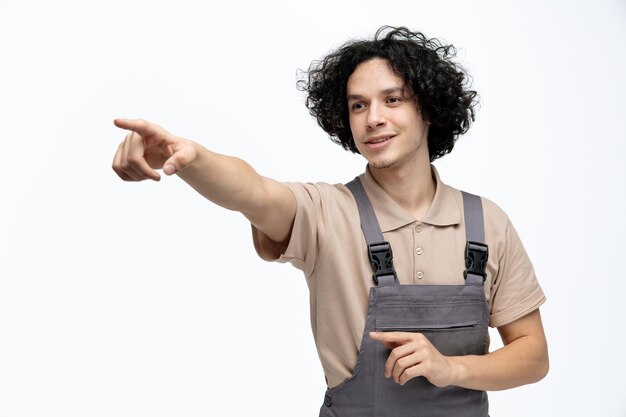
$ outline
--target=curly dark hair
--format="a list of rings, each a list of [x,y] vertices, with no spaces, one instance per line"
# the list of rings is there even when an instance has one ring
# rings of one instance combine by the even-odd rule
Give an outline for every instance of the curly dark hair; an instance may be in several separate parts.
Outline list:
[[[429,39],[420,32],[413,32],[405,27],[383,26],[377,30],[373,40],[354,40],[348,42],[319,61],[314,61],[297,84],[298,89],[307,93],[305,104],[318,123],[330,136],[331,140],[354,153],[358,153],[349,124],[349,111],[347,103],[347,81],[358,65],[375,58],[381,58],[387,61],[396,75],[403,79],[415,99],[424,119],[429,121],[428,145],[431,162],[452,151],[457,137],[468,130],[475,117],[475,106],[479,103],[476,91],[470,90],[471,79],[462,66],[451,61],[457,54],[453,45],[445,45],[437,39]]]

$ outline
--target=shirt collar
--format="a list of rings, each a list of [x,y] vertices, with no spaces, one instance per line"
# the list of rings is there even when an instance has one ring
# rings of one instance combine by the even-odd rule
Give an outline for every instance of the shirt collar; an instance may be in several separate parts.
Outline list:
[[[377,217],[382,232],[390,231],[418,221],[414,218],[398,205],[375,180],[367,167],[365,173],[360,175],[361,182],[371,202]],[[436,189],[434,197],[430,207],[424,218],[419,220],[421,222],[437,226],[445,226],[459,224],[461,220],[461,212],[455,194],[456,190],[448,186],[441,181],[438,173],[435,167],[431,164],[431,173],[436,184]]]

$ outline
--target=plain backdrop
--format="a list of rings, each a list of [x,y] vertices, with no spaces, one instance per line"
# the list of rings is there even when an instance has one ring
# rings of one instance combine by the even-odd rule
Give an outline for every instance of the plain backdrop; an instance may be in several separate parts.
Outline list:
[[[380,25],[404,25],[457,46],[457,60],[468,69],[482,100],[475,124],[450,155],[435,163],[445,183],[491,198],[508,213],[523,240],[549,301],[541,309],[550,349],[551,373],[540,383],[490,395],[491,416],[626,416],[625,302],[626,116],[626,4],[622,1],[262,1],[200,2],[178,1],[0,1],[0,417],[317,415],[325,385],[309,324],[308,294],[303,274],[290,266],[262,262],[254,253],[248,222],[239,214],[214,206],[175,176],[159,182],[124,183],[111,170],[112,157],[125,134],[111,123],[115,117],[145,118],[220,153],[242,157],[264,175],[286,181],[346,182],[364,170],[364,160],[331,143],[303,106],[303,94],[296,89],[297,72],[349,39],[371,36]]]

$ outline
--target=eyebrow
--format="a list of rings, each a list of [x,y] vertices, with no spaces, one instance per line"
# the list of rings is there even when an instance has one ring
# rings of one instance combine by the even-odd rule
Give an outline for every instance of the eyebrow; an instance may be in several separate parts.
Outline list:
[[[404,89],[401,87],[392,87],[381,91],[381,95],[386,95],[398,92],[403,92]],[[364,98],[364,96],[357,94],[349,94],[347,97],[348,100],[360,100]]]

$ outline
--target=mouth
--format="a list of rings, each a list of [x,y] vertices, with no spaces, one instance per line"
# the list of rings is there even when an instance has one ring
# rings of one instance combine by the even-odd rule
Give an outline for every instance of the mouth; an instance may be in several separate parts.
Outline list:
[[[395,135],[389,135],[385,136],[379,136],[371,138],[367,140],[366,140],[364,144],[369,148],[374,148],[372,149],[378,148],[383,146],[391,139],[395,137]]]

